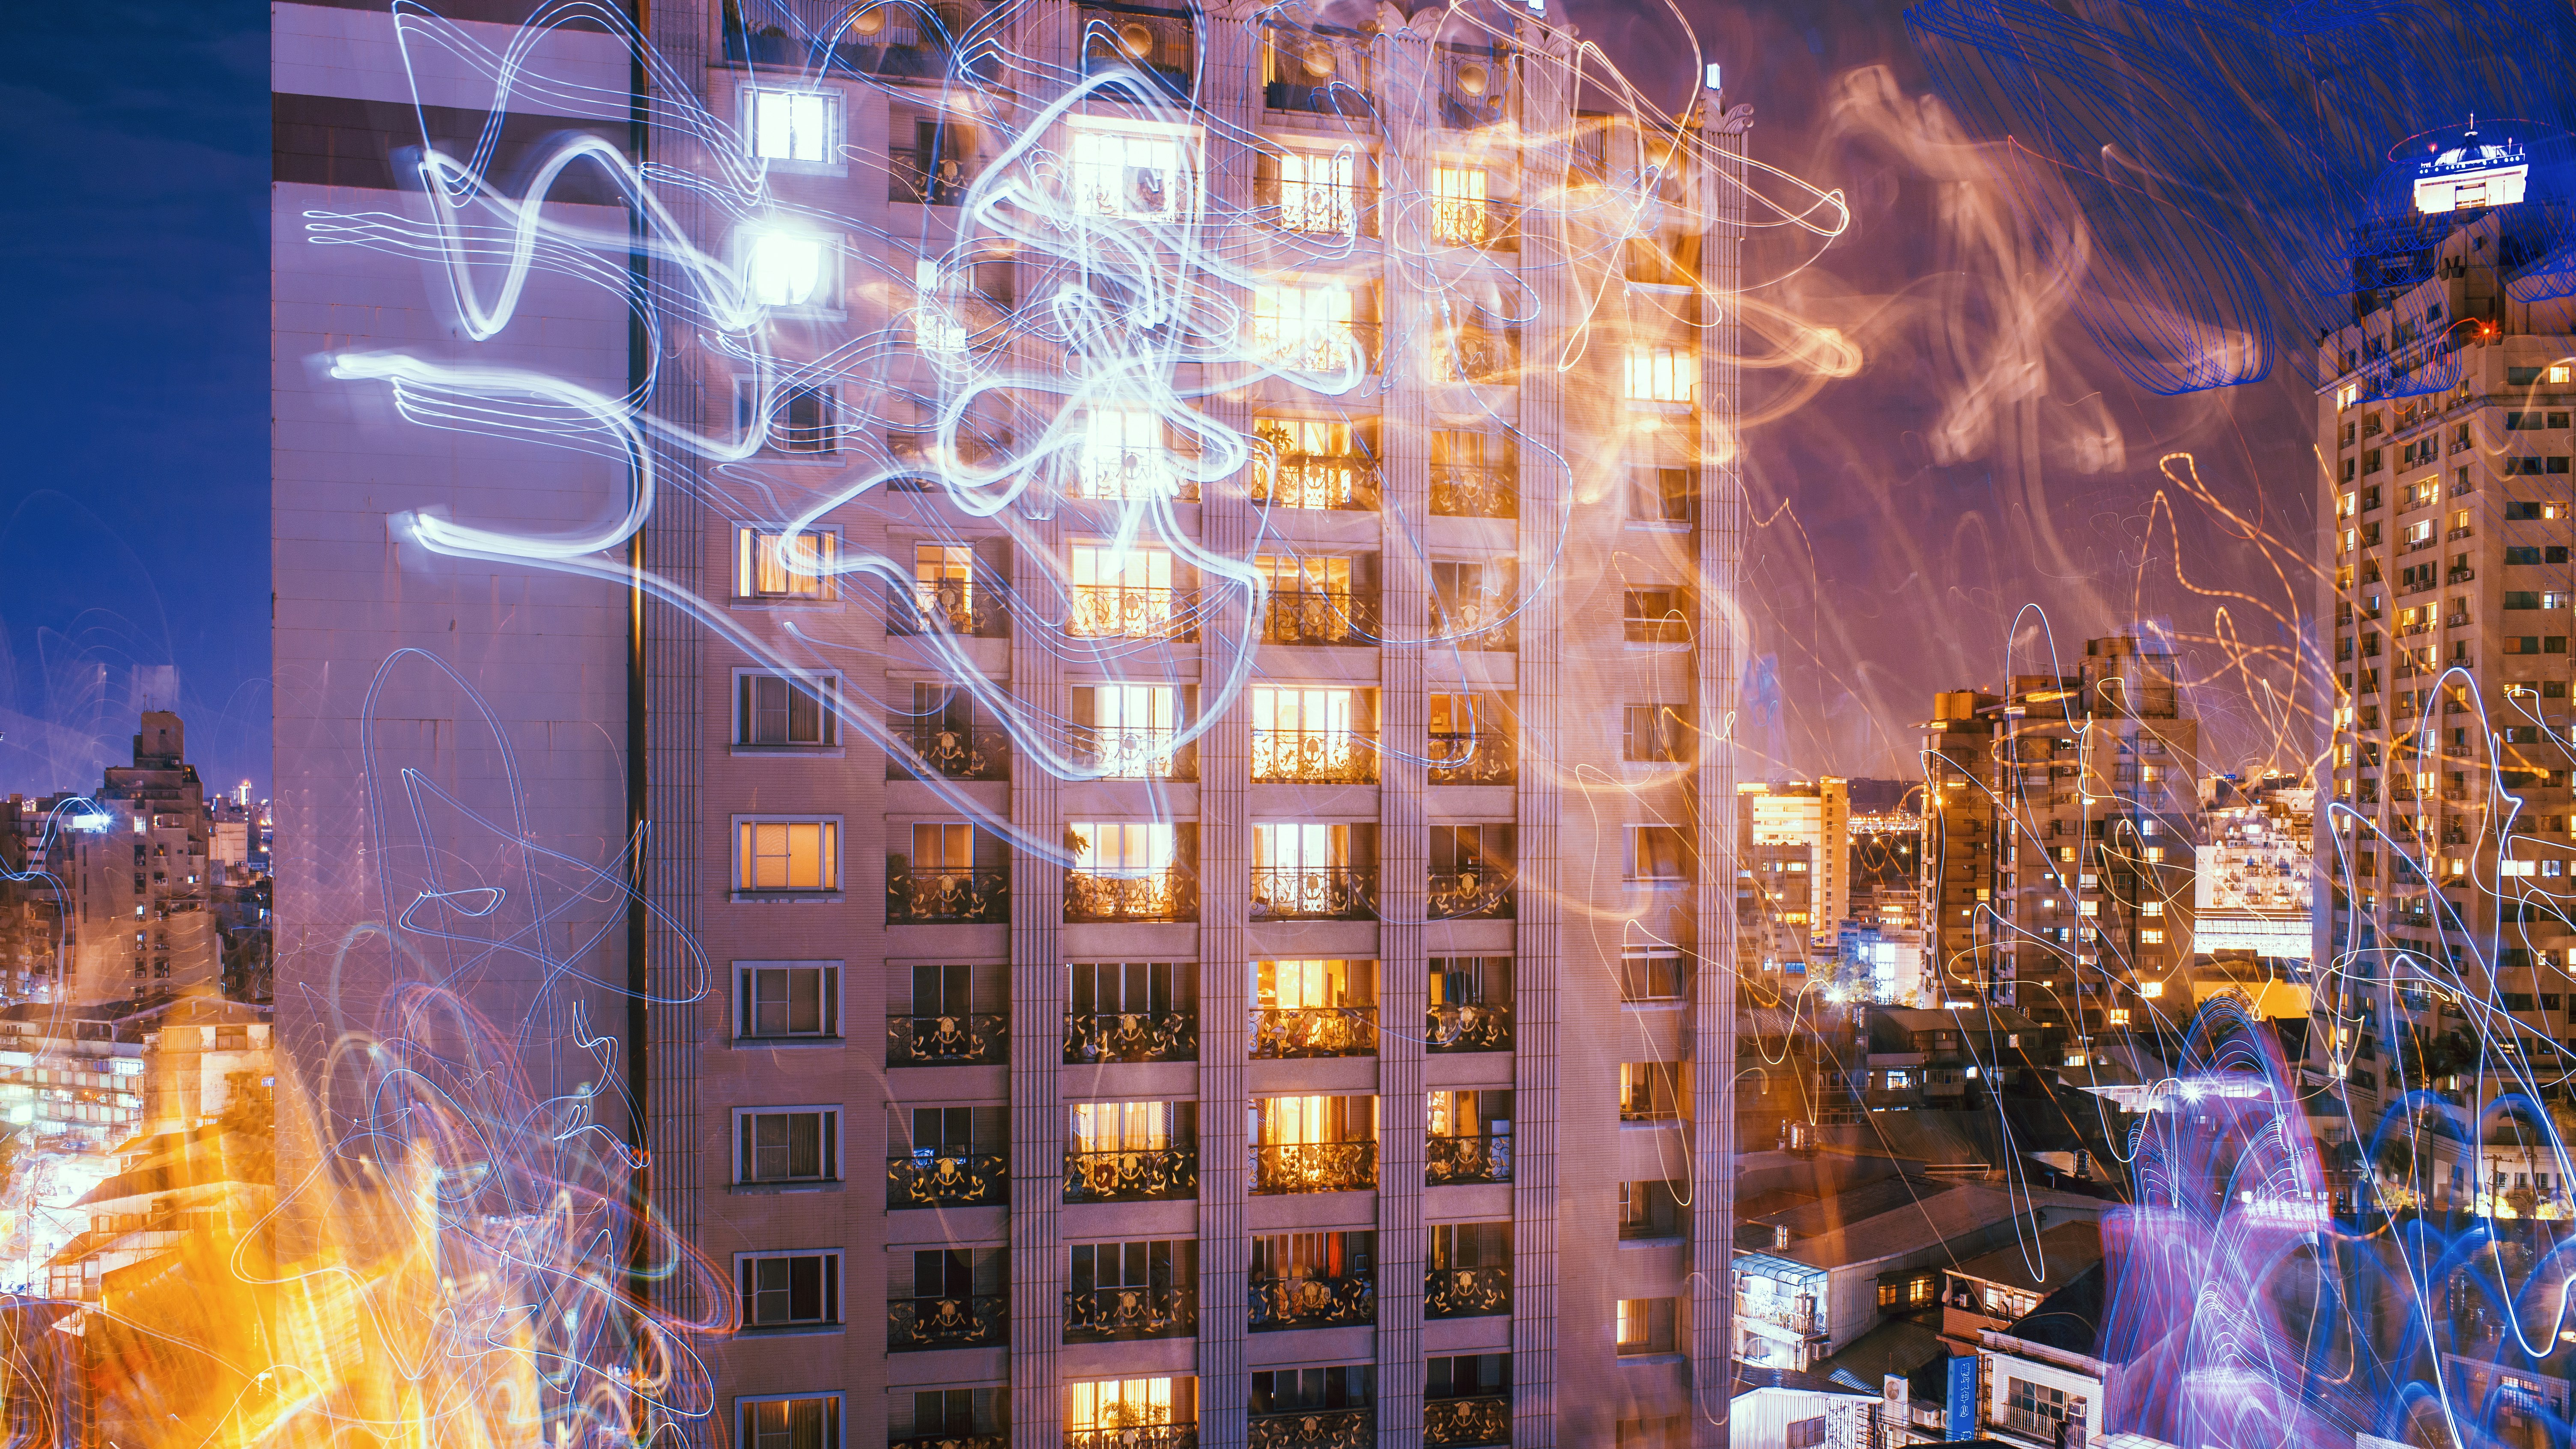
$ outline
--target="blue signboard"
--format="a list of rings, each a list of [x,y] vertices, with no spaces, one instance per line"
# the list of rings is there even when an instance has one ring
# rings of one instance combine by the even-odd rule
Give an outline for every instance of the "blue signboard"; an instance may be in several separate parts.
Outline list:
[[[1949,1358],[1948,1366],[1945,1437],[1953,1442],[1977,1437],[1978,1357],[1971,1354]]]

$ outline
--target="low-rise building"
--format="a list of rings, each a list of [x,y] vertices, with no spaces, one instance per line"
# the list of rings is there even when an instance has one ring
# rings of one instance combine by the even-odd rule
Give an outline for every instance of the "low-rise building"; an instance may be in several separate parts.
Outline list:
[[[2091,1220],[2073,1220],[2056,1225],[2030,1239],[1987,1253],[1943,1272],[1941,1294],[1941,1333],[1956,1353],[1975,1353],[1985,1332],[2002,1330],[2033,1312],[2042,1300],[2103,1260],[2100,1224]]]

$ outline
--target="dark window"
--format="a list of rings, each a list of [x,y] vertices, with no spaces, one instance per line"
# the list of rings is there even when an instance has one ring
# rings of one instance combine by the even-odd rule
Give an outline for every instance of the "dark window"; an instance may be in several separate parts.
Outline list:
[[[1678,950],[1652,947],[1630,947],[1623,954],[1621,966],[1622,1001],[1633,1002],[1678,1000],[1683,994],[1682,961]]]
[[[1265,1371],[1252,1373],[1249,1411],[1251,1415],[1290,1414],[1368,1407],[1374,1402],[1374,1367],[1369,1364]]]
[[[832,1253],[764,1255],[744,1258],[739,1265],[743,1325],[752,1328],[840,1323],[840,1254]]]
[[[740,969],[740,1034],[745,1037],[838,1036],[839,966],[746,966]]]
[[[1827,1421],[1824,1416],[1789,1422],[1787,1428],[1786,1449],[1815,1449],[1825,1443]]]
[[[1430,1357],[1426,1365],[1425,1398],[1444,1399],[1508,1394],[1511,1387],[1511,1366],[1509,1353]]]
[[[2541,550],[2538,546],[2507,546],[2505,561],[2508,565],[2535,565],[2543,562]]]
[[[739,677],[737,744],[748,746],[804,746],[827,747],[837,745],[837,721],[834,708],[837,698],[837,679],[825,678],[811,683],[776,675],[747,674]]]
[[[1686,524],[1692,521],[1698,492],[1697,471],[1687,467],[1639,466],[1632,470],[1633,492],[1633,517],[1641,522]]]
[[[1683,762],[1693,758],[1690,742],[1694,733],[1690,721],[1690,707],[1681,705],[1646,704],[1626,706],[1624,710],[1623,759],[1634,762]]]
[[[832,387],[821,385],[789,385],[778,388],[771,400],[771,410],[764,416],[753,415],[758,399],[752,384],[745,382],[738,391],[737,424],[744,430],[765,429],[764,446],[774,452],[807,455],[828,455],[837,452],[836,397]]]
[[[1625,638],[1628,642],[1649,643],[1685,643],[1691,637],[1688,591],[1676,588],[1626,589],[1624,597]]]

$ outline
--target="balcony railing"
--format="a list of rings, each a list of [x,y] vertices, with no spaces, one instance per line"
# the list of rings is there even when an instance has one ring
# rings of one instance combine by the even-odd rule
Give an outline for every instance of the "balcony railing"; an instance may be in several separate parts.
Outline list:
[[[1426,1185],[1500,1184],[1512,1181],[1512,1139],[1509,1133],[1452,1136],[1432,1135],[1426,1139],[1425,1176]]]
[[[1257,869],[1252,873],[1250,919],[1257,921],[1304,919],[1329,920],[1366,920],[1375,919],[1377,883],[1375,869],[1355,866]]]
[[[1516,744],[1510,737],[1493,731],[1456,733],[1435,731],[1428,736],[1428,782],[1435,785],[1509,785],[1516,782]]]
[[[1442,636],[1439,643],[1462,649],[1505,651],[1517,648],[1517,600],[1487,596],[1459,600],[1437,599],[1434,604],[1435,625]]]
[[[1289,81],[1272,81],[1265,84],[1264,103],[1268,109],[1315,114],[1339,115],[1349,119],[1363,121],[1375,119],[1373,108],[1364,90],[1351,84],[1305,84]]]
[[[1198,501],[1202,493],[1197,479],[1180,471],[1183,456],[1163,447],[1140,447],[1083,455],[1069,489],[1069,496],[1086,499],[1124,501],[1168,497],[1184,501]]]
[[[1513,919],[1515,912],[1513,877],[1508,868],[1490,866],[1483,870],[1433,874],[1428,877],[1426,903],[1428,920],[1483,919]]]
[[[1009,1318],[1007,1294],[925,1299],[896,1299],[888,1302],[888,1351],[895,1352],[1002,1346],[1007,1343]]]
[[[1443,1003],[1426,1007],[1424,1050],[1429,1053],[1465,1053],[1512,1050],[1513,1043],[1512,1016],[1508,1003]]]
[[[1375,783],[1378,778],[1378,761],[1374,738],[1346,730],[1257,730],[1253,731],[1251,777],[1255,783]]]
[[[1990,1421],[2006,1430],[2048,1442],[2055,1441],[2065,1423],[2058,1417],[2034,1412],[2023,1408],[2006,1406],[2000,1418]]]
[[[896,728],[896,748],[888,750],[887,780],[934,776],[962,780],[1008,780],[1011,755],[1008,731],[981,725],[966,729],[926,728],[909,722]]]
[[[1256,184],[1254,199],[1255,215],[1282,231],[1302,235],[1351,238],[1378,235],[1379,190],[1370,186],[1266,177]]]
[[[1007,1205],[1009,1183],[1007,1158],[1000,1153],[925,1152],[888,1157],[888,1209]]]
[[[1334,1410],[1314,1410],[1251,1416],[1247,1422],[1247,1449],[1369,1449],[1377,1442],[1373,1408],[1360,1407]]]
[[[1065,1153],[1064,1202],[1069,1203],[1139,1202],[1189,1200],[1198,1195],[1197,1154],[1195,1144],[1178,1144],[1154,1149],[1084,1151],[1069,1147]]]
[[[1489,251],[1518,251],[1520,210],[1514,203],[1470,197],[1437,197],[1430,199],[1429,234],[1434,245],[1475,247]]]
[[[1258,1059],[1314,1058],[1375,1055],[1377,1048],[1377,1021],[1374,1007],[1254,1009],[1251,1014],[1251,1057]]]
[[[1073,1065],[1112,1063],[1124,1064],[1195,1061],[1197,1056],[1196,1020],[1194,1012],[1066,1013],[1063,1062]]]
[[[906,868],[890,863],[888,877],[887,920],[889,924],[952,923],[1008,923],[1008,870],[1002,867]]]
[[[888,193],[889,202],[953,206],[961,202],[975,180],[975,173],[966,163],[956,158],[925,158],[919,148],[898,148],[889,150]]]
[[[1075,585],[1066,629],[1073,637],[1157,639],[1185,641],[1197,638],[1195,590],[1131,587],[1111,585]]]
[[[888,1022],[887,1066],[894,1067],[945,1065],[1007,1065],[1008,1056],[1008,1016],[1000,1012],[946,1015],[889,1015]]]
[[[889,1441],[889,1449],[1011,1449],[1009,1435],[1005,1433],[961,1433],[921,1434]]]
[[[1469,1449],[1473,1446],[1498,1446],[1511,1444],[1513,1418],[1510,1397],[1502,1395],[1457,1398],[1426,1399],[1423,1404],[1423,1444],[1441,1449]]]
[[[1069,744],[1075,761],[1112,779],[1195,780],[1197,755],[1195,743],[1178,743],[1179,731],[1165,729],[1076,727]]]
[[[1140,875],[1122,875],[1069,871],[1064,875],[1064,921],[1068,923],[1161,922],[1192,922],[1198,919],[1199,901],[1194,873],[1176,867]]]
[[[1064,1449],[1197,1449],[1198,1441],[1196,1424],[1181,1425],[1139,1425],[1066,1431],[1063,1440]]]
[[[1517,518],[1517,471],[1508,467],[1434,463],[1429,477],[1429,512],[1439,516]]]
[[[1511,1277],[1508,1267],[1490,1266],[1470,1268],[1430,1268],[1426,1273],[1422,1315],[1427,1319],[1458,1318],[1508,1314],[1511,1310]]]
[[[971,637],[1005,637],[1008,632],[1009,609],[1002,589],[978,580],[948,580],[933,584],[917,583],[908,590],[899,585],[889,586],[887,602],[887,631],[890,636],[916,636],[936,631]]]
[[[1381,505],[1381,481],[1378,463],[1365,457],[1298,454],[1283,454],[1270,461],[1257,463],[1248,488],[1252,503],[1306,510],[1371,511]]]
[[[1374,371],[1379,353],[1379,331],[1377,323],[1365,321],[1306,322],[1257,318],[1248,341],[1252,356],[1266,366],[1284,371],[1331,375]]]
[[[1373,1190],[1376,1183],[1377,1142],[1370,1140],[1297,1144],[1252,1145],[1249,1149],[1250,1192],[1257,1195],[1274,1195]]]
[[[1263,642],[1282,645],[1367,646],[1380,643],[1378,601],[1375,596],[1335,590],[1275,590],[1265,599],[1262,634]]]
[[[1191,1337],[1195,1335],[1197,1311],[1194,1287],[1127,1287],[1065,1291],[1063,1341],[1084,1343]]]
[[[1438,347],[1440,380],[1452,383],[1507,383],[1517,380],[1521,364],[1520,334],[1516,331],[1492,331],[1470,328],[1458,331]]]
[[[1284,1278],[1253,1278],[1248,1280],[1248,1327],[1253,1332],[1374,1324],[1375,1308],[1373,1281],[1369,1275],[1347,1274],[1340,1276],[1295,1276]]]

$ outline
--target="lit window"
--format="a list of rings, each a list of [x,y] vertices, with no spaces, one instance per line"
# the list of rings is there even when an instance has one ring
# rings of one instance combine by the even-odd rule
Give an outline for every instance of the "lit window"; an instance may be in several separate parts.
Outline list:
[[[1066,825],[1068,845],[1075,857],[1070,869],[1083,874],[1139,876],[1169,871],[1174,864],[1176,851],[1175,827],[1169,822],[1073,822]]]
[[[1493,238],[1494,219],[1486,204],[1486,174],[1480,169],[1437,167],[1434,171],[1432,239],[1440,244],[1481,247]]]
[[[1354,300],[1352,292],[1340,286],[1260,286],[1254,290],[1252,341],[1275,366],[1322,372],[1342,371],[1360,363],[1354,339]]]
[[[742,252],[746,288],[751,302],[767,307],[798,307],[826,305],[830,302],[827,272],[833,254],[823,237],[768,227],[752,234]]]
[[[1085,128],[1074,136],[1074,176],[1077,203],[1087,210],[1109,215],[1137,217],[1168,217],[1187,210],[1191,177],[1185,166],[1182,140],[1176,136]]]
[[[736,889],[747,891],[838,891],[837,820],[743,820],[738,822]]]
[[[1625,394],[1629,399],[1679,403],[1691,402],[1696,368],[1695,358],[1688,349],[1669,346],[1636,346],[1628,351]]]
[[[2141,915],[2149,917],[2159,917],[2163,914],[2164,906],[2161,901],[2148,901],[2141,904],[2140,909]]]
[[[1097,1430],[1103,1442],[1128,1437],[1111,1431],[1194,1422],[1195,1414],[1179,1412],[1188,1402],[1195,1381],[1180,1379],[1178,1396],[1172,1377],[1070,1383],[1066,1387],[1065,1430],[1089,1440]]]
[[[737,530],[736,597],[743,599],[790,599],[820,602],[836,597],[837,535],[820,532],[807,532],[789,536],[776,531],[744,527]]]
[[[2145,944],[2161,944],[2164,940],[2164,932],[2160,929],[2151,928],[2142,930],[2140,934],[2141,942]]]
[[[740,1400],[742,1420],[741,1449],[841,1449],[841,1399],[839,1395]]]
[[[2160,981],[2151,981],[2140,984],[2138,992],[2141,998],[2150,1000],[2162,998],[2164,990],[2164,983]]]
[[[827,93],[763,89],[747,91],[747,140],[756,159],[819,163],[830,159],[831,125],[835,98]]]
[[[1078,483],[1080,497],[1104,499],[1141,499],[1174,493],[1177,477],[1166,448],[1162,418],[1149,410],[1095,409],[1090,412]]]
[[[1357,157],[1347,150],[1324,154],[1286,150],[1277,159],[1280,177],[1280,224],[1284,229],[1307,234],[1356,235],[1358,226]]]
[[[2549,366],[2547,370],[2547,381],[2552,384],[2567,384],[2570,380],[2571,370],[2570,365],[2561,363]]]
[[[2338,390],[2336,396],[2336,403],[2338,410],[2347,409],[2353,406],[2358,400],[2358,385],[2348,384]]]

